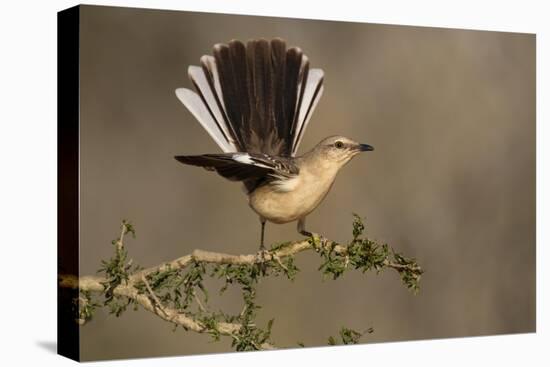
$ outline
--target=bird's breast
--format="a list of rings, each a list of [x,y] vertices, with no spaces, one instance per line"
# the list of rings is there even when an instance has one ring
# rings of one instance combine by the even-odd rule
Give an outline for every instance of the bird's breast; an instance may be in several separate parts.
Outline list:
[[[301,169],[299,174],[291,179],[279,182],[275,182],[261,186],[251,193],[249,197],[249,206],[263,218],[275,223],[284,223],[291,222],[306,216],[314,210],[326,196],[332,185],[336,176],[336,172],[325,171],[321,172],[311,172],[305,169]]]

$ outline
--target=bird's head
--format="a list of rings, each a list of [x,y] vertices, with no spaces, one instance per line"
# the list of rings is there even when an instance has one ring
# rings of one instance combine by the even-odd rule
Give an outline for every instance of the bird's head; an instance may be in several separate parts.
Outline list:
[[[338,168],[343,166],[359,153],[367,151],[374,151],[373,147],[367,144],[361,144],[349,138],[341,136],[331,136],[322,140],[313,150],[317,156],[325,162],[332,164],[337,164]]]

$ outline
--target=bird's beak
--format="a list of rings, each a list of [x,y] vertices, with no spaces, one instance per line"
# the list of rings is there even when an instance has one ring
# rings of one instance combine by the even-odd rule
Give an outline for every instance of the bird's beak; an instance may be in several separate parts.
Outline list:
[[[365,151],[373,151],[374,149],[371,145],[365,144],[359,144],[359,150],[364,152]]]

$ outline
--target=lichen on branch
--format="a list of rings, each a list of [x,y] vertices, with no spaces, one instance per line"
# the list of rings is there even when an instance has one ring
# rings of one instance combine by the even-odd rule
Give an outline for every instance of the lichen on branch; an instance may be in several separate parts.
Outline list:
[[[135,238],[134,226],[126,220],[122,221],[120,237],[112,241],[114,253],[110,259],[102,261],[98,276],[84,276],[79,278],[68,275],[60,275],[59,287],[79,289],[80,295],[76,303],[76,320],[82,325],[92,319],[96,308],[105,307],[118,317],[131,305],[135,309],[141,307],[167,321],[186,330],[209,334],[217,342],[222,336],[231,337],[233,348],[238,351],[269,349],[275,348],[271,336],[274,318],[264,326],[258,325],[256,319],[260,306],[256,301],[257,288],[262,278],[283,276],[292,281],[300,271],[295,264],[296,254],[313,249],[320,257],[321,263],[318,269],[324,277],[339,279],[346,271],[356,269],[365,273],[371,271],[378,273],[386,269],[393,269],[399,274],[403,284],[415,293],[419,291],[419,283],[423,271],[414,258],[408,258],[396,252],[386,244],[381,244],[365,237],[365,226],[360,217],[354,214],[352,240],[345,245],[328,240],[316,234],[307,239],[273,245],[270,249],[255,254],[235,255],[198,250],[174,260],[146,269],[136,265],[130,260],[124,242],[125,235],[130,234]],[[241,312],[237,314],[209,310],[210,295],[203,282],[208,277],[221,280],[222,285],[218,293],[223,294],[228,287],[236,287],[240,289],[243,305]],[[339,333],[343,344],[355,344],[363,334],[373,332],[369,327],[365,333],[346,328],[342,328]],[[330,336],[328,344],[336,344],[336,339]]]

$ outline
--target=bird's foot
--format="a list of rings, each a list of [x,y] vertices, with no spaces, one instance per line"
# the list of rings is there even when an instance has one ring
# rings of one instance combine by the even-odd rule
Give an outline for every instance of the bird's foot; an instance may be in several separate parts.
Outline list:
[[[264,246],[261,246],[256,256],[256,263],[262,275],[266,274],[267,267],[266,262],[270,260],[272,256],[268,250],[266,250]]]
[[[328,242],[328,239],[321,235],[317,233],[304,230],[303,230],[299,233],[305,236],[310,237],[310,240],[315,249],[321,248],[326,246]]]

